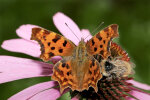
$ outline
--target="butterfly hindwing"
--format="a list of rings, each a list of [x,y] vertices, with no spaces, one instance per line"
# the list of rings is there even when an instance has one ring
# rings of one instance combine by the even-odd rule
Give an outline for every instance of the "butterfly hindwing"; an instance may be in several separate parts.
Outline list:
[[[118,36],[118,25],[114,24],[111,25],[102,30],[98,33],[92,38],[87,42],[87,45],[86,43],[88,53],[92,55],[98,54],[102,55],[103,58],[107,58],[108,55],[110,55],[110,43],[113,38]]]
[[[76,88],[77,83],[76,82],[75,75],[74,77],[73,72],[71,64],[71,57],[68,57],[64,58],[60,61],[55,64],[54,67],[53,72],[52,79],[59,82],[60,88],[60,92],[62,93],[65,88],[70,87],[72,90]]]
[[[86,66],[88,69],[84,76],[83,83],[82,85],[83,89],[87,89],[87,91],[89,87],[93,87],[97,93],[98,89],[97,87],[97,83],[102,77],[102,69],[98,61],[93,57],[89,57],[88,60],[89,66],[88,67]]]
[[[32,35],[31,40],[35,40],[38,41],[39,45],[40,43],[41,49],[41,54],[40,58],[44,60],[44,61],[48,61],[51,57],[56,56],[70,56],[72,53],[74,49],[75,45],[69,40],[60,35],[55,33],[51,31],[46,30],[41,28],[33,28],[32,31]]]
[[[77,61],[74,61],[73,57],[66,57],[60,61],[59,62],[55,64],[53,71],[52,79],[59,82],[60,87],[60,91],[63,92],[64,89],[68,87],[70,87],[73,91],[76,90],[81,92],[82,91],[86,89],[87,91],[89,87],[92,87],[96,90],[94,91],[98,91],[97,87],[97,83],[102,77],[102,70],[100,66],[100,65],[97,60],[96,60],[92,57],[87,57],[89,58],[85,61],[86,62],[80,65],[82,66],[76,66],[81,64],[77,63],[75,62]]]

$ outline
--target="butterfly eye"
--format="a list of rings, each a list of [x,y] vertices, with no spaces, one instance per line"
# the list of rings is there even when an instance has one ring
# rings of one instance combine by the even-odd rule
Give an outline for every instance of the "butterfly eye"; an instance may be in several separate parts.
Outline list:
[[[105,63],[105,71],[108,71],[112,70],[115,66],[109,62],[107,60]]]

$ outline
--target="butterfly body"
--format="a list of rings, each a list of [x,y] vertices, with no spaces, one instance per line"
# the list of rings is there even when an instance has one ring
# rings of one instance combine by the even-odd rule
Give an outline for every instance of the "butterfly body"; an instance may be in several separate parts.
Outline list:
[[[75,55],[74,55],[76,60],[80,62],[84,62],[82,61],[86,60],[87,56],[88,56],[86,48],[86,43],[85,45],[84,39],[80,39],[82,40],[80,41],[78,46],[77,46],[75,51]]]
[[[86,42],[85,44],[84,39],[80,39],[82,40],[78,43],[80,44],[74,48],[74,51],[71,56],[67,56],[65,57],[54,66],[54,75],[51,77],[55,80],[59,80],[57,81],[61,82],[58,77],[60,76],[56,73],[60,71],[59,70],[64,64],[66,68],[65,72],[68,68],[68,72],[66,72],[65,73],[66,76],[65,77],[62,81],[63,84],[59,83],[61,84],[61,90],[62,92],[65,88],[69,87],[73,90],[75,90],[82,91],[86,89],[87,91],[90,86],[94,88],[97,92],[97,84],[98,80],[100,80],[102,76],[101,72],[101,68],[100,65],[94,57],[89,55],[86,48]],[[63,81],[66,80],[67,80],[67,82]],[[93,66],[93,70],[92,68]],[[97,76],[94,76],[95,75]]]
[[[41,46],[41,54],[40,58],[44,60],[44,61],[48,61],[51,57],[56,56],[63,56],[63,59],[58,62],[54,65],[52,79],[58,82],[60,86],[60,93],[61,91],[62,93],[65,88],[69,87],[73,90],[81,91],[86,90],[88,90],[89,87],[93,87],[97,93],[98,89],[97,88],[97,82],[102,78],[102,74],[103,70],[100,65],[100,64],[92,55],[99,54],[105,59],[109,56],[110,52],[110,43],[113,38],[118,36],[118,25],[114,24],[112,24],[99,32],[85,44],[84,39],[81,39],[81,40],[77,46],[71,41],[64,37],[51,31],[46,30],[38,27],[32,29],[32,35],[31,39],[34,40],[38,41]]]

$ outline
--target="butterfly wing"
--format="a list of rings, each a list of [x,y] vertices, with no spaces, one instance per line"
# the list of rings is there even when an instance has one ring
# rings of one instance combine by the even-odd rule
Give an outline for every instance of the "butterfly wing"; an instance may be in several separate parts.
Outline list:
[[[87,42],[87,45],[86,43],[88,53],[92,55],[99,54],[101,54],[103,58],[107,58],[108,56],[109,54],[110,56],[110,43],[113,38],[118,36],[118,25],[114,24],[111,25],[102,30],[98,33],[92,38]]]
[[[58,81],[58,82],[60,86],[60,90],[61,94],[63,92],[65,88],[70,87],[71,89],[75,89],[77,84],[77,79],[76,79],[74,74],[73,73],[74,70],[72,70],[72,66],[71,62],[72,58],[70,55],[70,57],[66,57],[61,60],[54,65],[53,73],[52,78],[53,80]]]
[[[98,90],[97,83],[102,77],[102,70],[103,72],[102,68],[97,60],[93,57],[89,57],[88,60],[87,64],[89,64],[89,66],[88,70],[86,65],[85,67],[87,70],[85,73],[83,80],[83,83],[81,84],[83,88],[84,89],[88,90],[89,87],[93,87],[97,93]]]
[[[84,89],[88,90],[89,87],[92,87],[96,90],[94,91],[98,91],[97,87],[97,83],[102,77],[102,70],[100,66],[100,65],[97,60],[96,60],[92,57],[88,57],[88,58],[85,62],[80,65],[78,62],[73,59],[73,57],[65,57],[65,58],[57,63],[54,67],[53,72],[52,79],[59,82],[61,94],[65,88],[70,87],[74,92],[74,90],[81,91],[86,90]]]
[[[75,45],[69,40],[60,35],[55,33],[51,31],[46,30],[41,28],[33,28],[32,31],[32,35],[31,40],[35,40],[38,41],[39,45],[40,43],[41,49],[41,53],[40,58],[44,60],[44,61],[48,61],[51,57],[56,56],[67,56],[71,55],[74,49]]]
[[[130,58],[125,50],[124,50],[117,44],[113,42],[111,42],[111,48],[110,46],[111,55],[113,58],[118,57],[118,59],[123,60],[129,62],[130,60]]]

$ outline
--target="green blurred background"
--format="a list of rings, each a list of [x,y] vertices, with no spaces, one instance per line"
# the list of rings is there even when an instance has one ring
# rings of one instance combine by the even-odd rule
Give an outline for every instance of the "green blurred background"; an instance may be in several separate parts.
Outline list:
[[[99,23],[104,22],[104,23],[99,29],[99,30],[111,24],[115,23],[119,25],[119,29],[120,37],[116,40],[129,54],[132,60],[136,65],[135,72],[136,72],[134,76],[137,81],[149,84],[150,86],[150,27],[150,2],[145,0],[106,0],[0,0],[0,45],[5,40],[16,38],[20,38],[16,35],[15,31],[20,25],[25,24],[34,24],[56,32],[58,32],[54,25],[52,21],[52,17],[55,13],[59,11],[64,13],[74,20],[78,25],[81,29],[85,28],[90,30],[92,32],[96,28]],[[30,86],[41,82],[50,80],[50,78],[33,78],[31,79],[24,79],[2,84],[0,86],[0,100],[4,100],[16,93]],[[12,56],[29,58],[34,59],[33,57],[25,55],[25,54],[10,52],[0,48],[0,55],[8,55]]]

